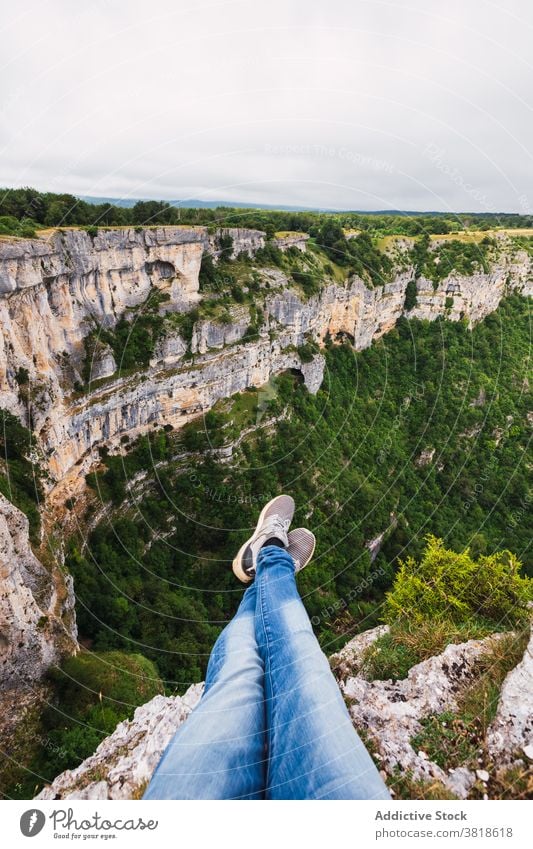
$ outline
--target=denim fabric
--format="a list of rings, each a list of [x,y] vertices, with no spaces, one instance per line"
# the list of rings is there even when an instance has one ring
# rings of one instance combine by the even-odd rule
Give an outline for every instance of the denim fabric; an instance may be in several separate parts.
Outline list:
[[[271,545],[259,553],[255,581],[246,591],[237,613],[216,641],[208,666],[205,691],[201,701],[170,742],[143,797],[147,799],[389,799],[389,793],[365,747],[355,731],[329,665],[318,644],[296,586],[293,560],[285,550]]]

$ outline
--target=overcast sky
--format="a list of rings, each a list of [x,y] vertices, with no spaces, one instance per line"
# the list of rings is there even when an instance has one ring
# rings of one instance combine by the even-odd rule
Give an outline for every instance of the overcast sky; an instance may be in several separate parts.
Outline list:
[[[533,3],[529,0],[245,0],[90,0],[0,0],[2,57],[0,79],[0,184],[99,196],[220,199],[354,209],[415,209],[531,212],[533,207],[532,80]]]

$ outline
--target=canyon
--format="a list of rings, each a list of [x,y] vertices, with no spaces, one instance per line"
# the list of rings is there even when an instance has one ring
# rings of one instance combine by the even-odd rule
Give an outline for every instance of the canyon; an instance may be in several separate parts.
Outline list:
[[[414,276],[414,267],[403,264],[386,284],[371,288],[355,275],[342,282],[326,278],[319,293],[307,299],[281,269],[265,268],[260,270],[263,320],[253,341],[246,340],[250,319],[247,307],[236,303],[222,321],[200,315],[193,328],[190,351],[179,327],[167,320],[147,370],[122,375],[108,346],[101,345],[93,352],[90,384],[80,393],[87,337],[103,328],[113,328],[124,315],[133,322],[154,291],[165,296],[158,310],[168,317],[186,314],[203,301],[198,278],[204,252],[217,258],[220,235],[232,236],[234,257],[244,252],[252,257],[266,242],[262,231],[231,229],[209,233],[206,227],[164,227],[150,229],[99,230],[95,236],[80,230],[55,231],[36,240],[0,240],[0,406],[15,414],[35,432],[38,450],[49,474],[49,490],[62,481],[62,491],[76,487],[95,460],[94,450],[102,445],[119,450],[121,437],[133,438],[158,426],[178,427],[211,408],[217,400],[268,381],[271,376],[289,368],[301,370],[311,392],[318,391],[323,373],[319,354],[314,364],[303,364],[296,350],[308,340],[322,346],[327,338],[347,337],[359,351],[393,328],[403,314],[407,284]],[[502,296],[513,291],[531,294],[531,258],[525,250],[511,249],[503,237],[490,270],[463,277],[453,272],[436,285],[422,276],[416,281],[417,303],[407,314],[411,318],[478,321],[497,308]],[[20,374],[28,375],[29,392],[21,392]],[[306,251],[305,240],[296,250]]]
[[[261,253],[269,241],[260,229],[187,227],[46,230],[37,239],[0,239],[0,407],[17,417],[33,434],[32,457],[44,471],[40,554],[48,545],[51,554],[41,563],[30,546],[27,517],[0,495],[0,567],[3,573],[0,606],[0,660],[2,671],[3,732],[10,733],[16,699],[32,700],[48,668],[78,650],[72,579],[63,569],[64,551],[59,531],[67,500],[85,490],[85,475],[100,464],[100,450],[122,454],[136,437],[159,428],[177,429],[210,410],[220,400],[268,382],[272,376],[288,370],[298,372],[310,393],[317,393],[323,383],[325,360],[321,350],[328,344],[348,340],[356,352],[364,349],[393,329],[402,317],[433,321],[441,318],[473,325],[494,311],[508,294],[532,295],[532,255],[502,235],[491,252],[490,269],[462,275],[454,271],[437,282],[417,274],[404,239],[394,245],[394,270],[387,282],[377,286],[348,272],[343,279],[325,264],[320,289],[309,296],[288,272],[263,260]],[[208,255],[218,267],[224,237],[231,237],[231,257],[247,256],[258,287],[252,297],[216,308],[218,295],[201,289],[202,260]],[[160,329],[147,367],[123,369],[107,339],[124,319],[132,326],[148,312],[160,319]],[[279,249],[312,258],[317,249],[305,234],[284,233],[277,239]],[[416,286],[415,304],[406,310],[407,289]],[[186,714],[181,703],[171,702],[178,707],[176,718],[181,722]]]

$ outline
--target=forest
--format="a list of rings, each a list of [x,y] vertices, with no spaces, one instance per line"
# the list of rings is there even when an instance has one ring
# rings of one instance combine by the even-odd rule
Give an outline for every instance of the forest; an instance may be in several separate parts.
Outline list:
[[[86,227],[146,226],[192,224],[214,227],[246,227],[264,230],[270,237],[277,231],[302,231],[315,235],[325,222],[333,220],[343,228],[365,230],[375,236],[398,235],[445,234],[470,229],[489,230],[495,227],[528,228],[533,226],[533,216],[529,214],[505,213],[405,213],[398,211],[388,213],[346,212],[328,213],[221,206],[214,208],[188,208],[185,203],[171,203],[159,200],[139,200],[130,207],[106,203],[92,203],[69,194],[41,192],[27,186],[26,188],[0,188],[0,234],[32,237],[39,228],[79,226]]]

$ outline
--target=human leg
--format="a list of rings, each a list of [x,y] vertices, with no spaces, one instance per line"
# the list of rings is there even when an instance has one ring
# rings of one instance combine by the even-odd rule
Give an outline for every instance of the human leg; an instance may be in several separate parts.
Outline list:
[[[245,592],[237,613],[217,639],[209,660],[204,693],[198,705],[176,733],[165,751],[144,795],[144,799],[264,799],[265,773],[265,714],[263,681],[265,668],[257,650],[254,621],[256,602],[256,587],[253,583]]]
[[[267,741],[269,756],[266,785],[266,799],[389,799],[389,793],[365,747],[354,729],[337,684],[315,636],[295,583],[293,559],[286,550],[275,547],[266,547],[259,552],[255,582],[257,589],[256,617],[255,621],[257,643],[265,668],[265,686]]]

